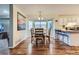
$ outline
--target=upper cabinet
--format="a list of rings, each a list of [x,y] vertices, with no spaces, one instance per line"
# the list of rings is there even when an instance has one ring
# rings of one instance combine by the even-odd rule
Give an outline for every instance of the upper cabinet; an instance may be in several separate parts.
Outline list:
[[[0,4],[0,18],[10,18],[10,5],[8,4]]]

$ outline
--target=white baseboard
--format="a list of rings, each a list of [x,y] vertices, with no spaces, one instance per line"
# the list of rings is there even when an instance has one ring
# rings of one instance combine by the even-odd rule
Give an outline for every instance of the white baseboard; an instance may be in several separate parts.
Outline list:
[[[24,39],[20,41],[15,45],[12,46],[14,47],[8,47],[10,48],[14,48],[18,45],[23,41],[26,39]]]
[[[10,48],[14,48],[12,47],[7,47]]]
[[[8,48],[14,48],[18,45],[23,41],[27,39],[28,37],[20,41],[15,45],[14,45],[11,47]]]

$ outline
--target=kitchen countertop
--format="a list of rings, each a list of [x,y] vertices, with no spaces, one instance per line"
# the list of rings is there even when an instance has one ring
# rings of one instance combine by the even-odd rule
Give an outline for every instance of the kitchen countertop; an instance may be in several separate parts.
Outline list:
[[[79,30],[72,30],[60,29],[55,29],[58,31],[63,32],[61,31],[65,32],[74,33],[79,33]]]

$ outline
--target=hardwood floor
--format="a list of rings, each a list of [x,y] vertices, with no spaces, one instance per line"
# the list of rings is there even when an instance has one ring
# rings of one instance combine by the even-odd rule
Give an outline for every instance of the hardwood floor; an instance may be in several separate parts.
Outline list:
[[[65,44],[64,43],[57,40],[55,40],[51,38],[51,42],[52,43],[48,44],[43,45],[45,44],[39,44],[37,47],[34,43],[32,44],[30,43],[30,39],[24,41],[16,47],[14,49],[10,49],[10,54],[13,55],[73,55],[77,54],[75,55],[79,54],[79,47],[71,47]]]

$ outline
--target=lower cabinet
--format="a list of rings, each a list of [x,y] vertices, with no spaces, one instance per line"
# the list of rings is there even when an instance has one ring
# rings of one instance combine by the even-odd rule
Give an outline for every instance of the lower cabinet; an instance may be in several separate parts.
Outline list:
[[[59,40],[69,45],[70,45],[70,39],[69,34],[65,33],[66,34],[58,34],[59,38]]]
[[[66,36],[64,36],[64,43],[68,44],[68,37]]]
[[[66,44],[71,45],[71,38],[69,36],[68,41],[68,43]]]
[[[59,35],[59,40],[62,41],[63,40],[63,36],[61,35]]]
[[[65,32],[56,30],[56,36],[55,34],[56,38],[57,38],[61,41],[67,44],[68,45],[72,44],[71,43],[70,33],[69,32]]]

